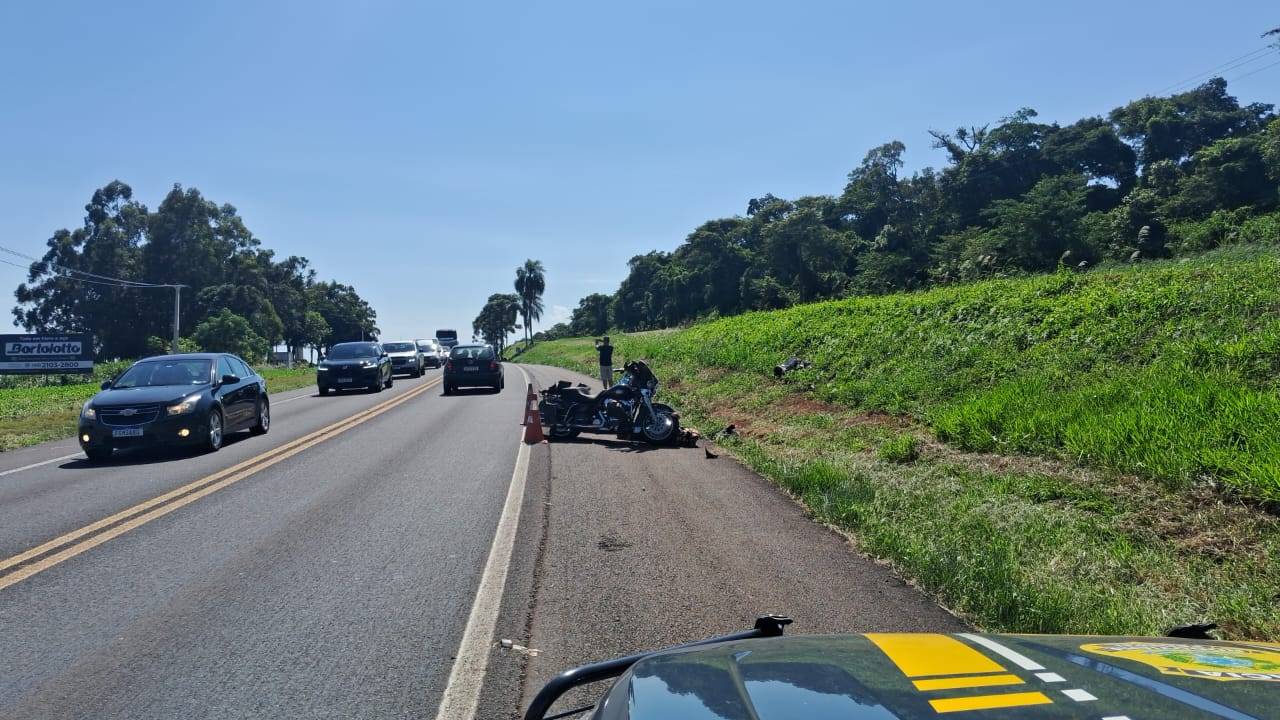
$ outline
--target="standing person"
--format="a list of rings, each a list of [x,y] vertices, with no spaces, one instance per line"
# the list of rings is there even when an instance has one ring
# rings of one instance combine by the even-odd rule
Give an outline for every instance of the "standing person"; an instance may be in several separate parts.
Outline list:
[[[613,347],[608,336],[605,336],[595,341],[595,346],[599,355],[600,369],[600,375],[603,386],[606,390],[613,385],[612,376],[613,375],[612,360]]]

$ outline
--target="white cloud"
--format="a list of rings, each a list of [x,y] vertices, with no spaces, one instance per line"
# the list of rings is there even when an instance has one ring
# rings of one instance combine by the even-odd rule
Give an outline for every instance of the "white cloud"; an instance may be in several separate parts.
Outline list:
[[[572,312],[569,307],[562,305],[552,305],[546,320],[548,327],[561,322],[568,322],[571,318]]]

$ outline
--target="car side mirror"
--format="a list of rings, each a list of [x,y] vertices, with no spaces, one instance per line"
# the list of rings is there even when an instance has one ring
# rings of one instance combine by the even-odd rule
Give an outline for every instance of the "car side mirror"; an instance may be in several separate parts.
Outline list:
[[[104,390],[110,389],[112,386],[112,380],[106,380],[101,383],[101,389]]]
[[[388,353],[385,353],[385,352],[380,355],[380,358],[385,358],[389,357]]]
[[[220,384],[227,385],[240,383],[240,378],[233,374],[226,374],[221,377]]]

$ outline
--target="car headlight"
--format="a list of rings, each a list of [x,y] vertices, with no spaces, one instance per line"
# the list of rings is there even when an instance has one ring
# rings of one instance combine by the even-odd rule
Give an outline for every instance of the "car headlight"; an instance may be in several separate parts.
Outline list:
[[[373,368],[378,365],[377,361],[370,360],[366,360],[361,362],[361,368]]]
[[[329,369],[328,367],[324,366],[318,366],[316,371],[328,371]]]
[[[169,416],[186,414],[193,411],[196,407],[200,399],[200,395],[192,395],[173,405],[168,406],[166,410]]]
[[[96,409],[91,406],[91,404],[86,402],[82,409],[82,417],[87,420],[96,420]]]

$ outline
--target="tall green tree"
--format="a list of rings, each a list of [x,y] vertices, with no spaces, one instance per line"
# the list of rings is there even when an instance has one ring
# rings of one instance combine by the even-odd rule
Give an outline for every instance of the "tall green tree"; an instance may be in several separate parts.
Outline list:
[[[319,286],[306,258],[291,256],[279,261],[249,230],[232,206],[213,203],[195,189],[175,185],[153,212],[134,199],[131,187],[116,180],[93,193],[81,228],[57,231],[48,241],[46,254],[31,265],[28,281],[16,288],[14,318],[29,330],[88,332],[96,338],[98,357],[135,357],[148,352],[148,337],[171,337],[173,290],[129,285],[140,282],[184,285],[179,322],[185,332],[225,310],[247,321],[254,334],[273,346],[282,342],[291,349],[313,342],[322,344],[377,333],[374,310],[349,286],[334,282]],[[318,312],[328,326],[323,339],[317,339],[307,313]]]
[[[515,294],[494,293],[490,296],[473,323],[473,333],[481,338],[487,343],[492,344],[500,354],[505,348],[507,337],[517,329],[517,319],[521,309],[521,298]]]
[[[1187,161],[1199,150],[1219,140],[1255,132],[1265,123],[1274,107],[1270,104],[1254,103],[1244,106],[1228,93],[1226,81],[1219,76],[1189,91],[1165,97],[1146,97],[1111,111],[1110,118],[1120,136],[1133,143],[1144,166],[1164,159],[1180,163]]]
[[[252,362],[263,359],[269,348],[268,341],[256,334],[248,320],[225,308],[201,322],[193,331],[192,336],[203,352],[223,352],[236,354]]]
[[[380,332],[376,324],[376,312],[351,286],[331,281],[316,282],[309,288],[310,308],[321,316],[328,328],[320,344],[326,354],[329,348],[338,343],[366,339],[375,339]]]
[[[609,329],[610,319],[610,311],[613,300],[608,294],[594,293],[581,299],[578,306],[572,313],[571,320],[568,327],[569,335],[575,336],[596,335],[602,335]]]
[[[514,285],[520,304],[520,314],[523,320],[526,344],[532,344],[532,328],[533,322],[541,318],[544,307],[542,301],[542,296],[545,290],[545,269],[542,262],[528,258],[523,265],[517,268]]]

